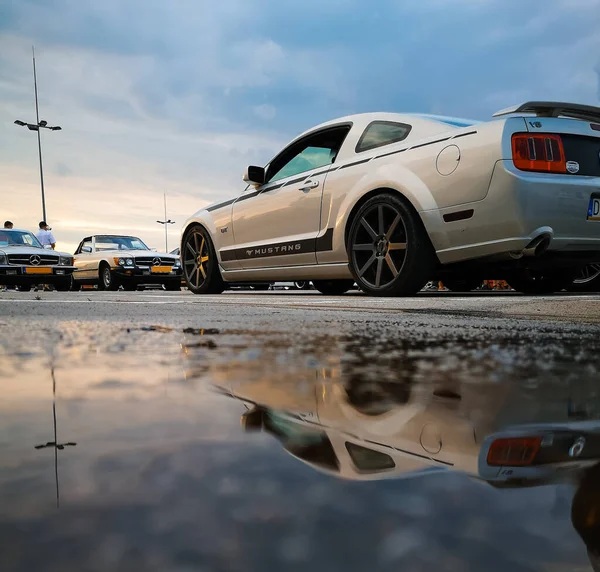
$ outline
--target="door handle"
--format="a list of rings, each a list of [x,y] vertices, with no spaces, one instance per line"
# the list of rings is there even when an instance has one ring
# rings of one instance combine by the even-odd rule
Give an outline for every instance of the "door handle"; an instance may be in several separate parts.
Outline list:
[[[307,181],[305,186],[299,188],[299,190],[306,193],[307,192],[319,186],[319,182],[317,181]]]

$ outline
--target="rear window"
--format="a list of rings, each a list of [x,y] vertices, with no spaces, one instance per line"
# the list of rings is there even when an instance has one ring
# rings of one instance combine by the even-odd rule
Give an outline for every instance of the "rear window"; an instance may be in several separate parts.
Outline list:
[[[355,151],[358,153],[386,145],[401,141],[407,137],[411,129],[410,125],[401,123],[385,121],[375,121],[368,125],[357,144]]]

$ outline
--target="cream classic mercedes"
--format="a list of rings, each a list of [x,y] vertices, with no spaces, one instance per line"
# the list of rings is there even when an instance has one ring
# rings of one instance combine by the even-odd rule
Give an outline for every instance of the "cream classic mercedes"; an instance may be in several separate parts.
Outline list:
[[[312,280],[315,287],[325,294],[343,294],[355,281],[365,293],[378,296],[411,295],[432,279],[440,279],[451,289],[470,289],[485,279],[506,279],[516,290],[530,294],[555,292],[568,286],[584,266],[600,262],[600,108],[570,103],[530,102],[495,113],[495,119],[482,123],[445,117],[387,113],[370,113],[346,117],[317,126],[296,138],[265,166],[249,166],[243,178],[249,184],[239,197],[203,208],[186,221],[181,235],[181,253],[187,286],[193,293],[220,293],[230,281]]]
[[[180,290],[182,272],[179,257],[171,254],[158,253],[150,249],[140,238],[120,235],[96,235],[84,238],[76,249],[74,262],[76,269],[73,275],[73,289],[80,289],[83,284],[97,285],[99,290],[118,290],[121,285],[126,290],[134,290],[140,285],[164,285],[167,290]]]
[[[21,290],[29,290],[34,286],[40,284],[52,284],[60,291],[68,291],[71,283],[71,275],[74,269],[72,255],[65,253],[43,248],[33,233],[26,230],[10,229],[0,229],[0,285],[9,286],[16,286]]]

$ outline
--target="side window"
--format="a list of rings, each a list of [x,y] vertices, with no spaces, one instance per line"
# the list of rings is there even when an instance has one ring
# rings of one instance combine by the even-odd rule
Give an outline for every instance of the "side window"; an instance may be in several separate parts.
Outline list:
[[[364,472],[377,472],[395,468],[395,462],[389,455],[367,448],[346,441],[345,446],[354,464],[359,471]]]
[[[375,121],[368,125],[357,144],[355,151],[358,153],[386,145],[401,141],[407,137],[411,130],[411,126],[406,124],[384,121]]]
[[[80,254],[87,251],[88,253],[91,252],[92,244],[91,238],[87,239],[84,239],[77,250],[75,254]]]
[[[272,182],[328,165],[334,162],[344,140],[350,129],[350,124],[328,129],[309,135],[287,148],[270,163],[267,173],[267,182]]]

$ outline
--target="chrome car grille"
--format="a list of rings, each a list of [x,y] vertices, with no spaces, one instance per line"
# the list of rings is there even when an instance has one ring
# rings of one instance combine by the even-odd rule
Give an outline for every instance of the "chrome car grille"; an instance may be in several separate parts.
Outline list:
[[[174,259],[170,258],[162,258],[158,256],[150,257],[135,257],[135,264],[139,266],[173,266],[175,261]]]
[[[8,263],[15,265],[33,266],[48,265],[59,265],[59,256],[54,256],[42,254],[24,255],[26,254],[8,254]]]

